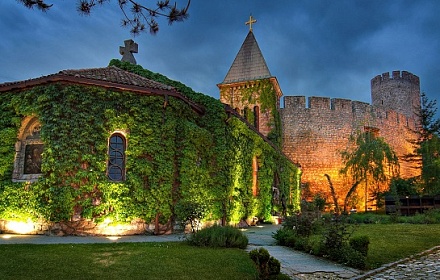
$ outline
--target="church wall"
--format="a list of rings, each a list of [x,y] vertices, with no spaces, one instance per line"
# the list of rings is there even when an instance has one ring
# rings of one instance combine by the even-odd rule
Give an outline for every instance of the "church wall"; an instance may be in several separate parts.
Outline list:
[[[4,136],[0,146],[0,153],[3,165],[0,170],[0,231],[33,234],[73,234],[77,235],[100,234],[139,234],[151,231],[158,234],[172,231],[176,221],[186,217],[178,209],[201,204],[205,207],[206,221],[228,223],[235,225],[244,220],[269,219],[273,213],[272,205],[279,204],[299,209],[299,170],[271,143],[234,112],[225,111],[225,106],[214,98],[190,91],[188,87],[170,82],[207,111],[201,113],[180,99],[170,96],[153,95],[72,84],[56,83],[15,91],[1,91],[0,134]],[[14,164],[24,164],[14,159],[17,137],[28,122],[19,120],[35,119],[41,124],[41,141],[44,146],[39,179],[32,181],[14,180]],[[115,181],[109,176],[111,136],[116,133],[124,137],[126,156],[123,160],[124,177]],[[20,221],[21,231],[10,221]],[[274,189],[280,195],[274,199]]]

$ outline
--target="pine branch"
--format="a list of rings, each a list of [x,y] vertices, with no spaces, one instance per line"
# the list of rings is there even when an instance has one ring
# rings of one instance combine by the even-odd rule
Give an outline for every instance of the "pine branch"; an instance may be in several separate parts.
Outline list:
[[[162,17],[167,19],[170,26],[173,22],[181,22],[185,20],[189,17],[188,10],[192,0],[187,0],[186,6],[181,9],[177,7],[177,3],[171,4],[169,0],[159,1],[156,3],[156,7],[148,7],[140,2],[142,1],[128,0],[118,0],[119,7],[123,15],[122,26],[125,27],[130,27],[130,32],[135,36],[147,30],[146,26],[148,26],[151,34],[156,34],[159,30],[158,18]],[[81,14],[86,15],[90,15],[93,9],[106,3],[110,2],[110,0],[78,0],[77,11]],[[46,11],[51,8],[54,4],[48,4],[43,0],[16,0],[26,7],[31,9],[35,7],[43,11]]]

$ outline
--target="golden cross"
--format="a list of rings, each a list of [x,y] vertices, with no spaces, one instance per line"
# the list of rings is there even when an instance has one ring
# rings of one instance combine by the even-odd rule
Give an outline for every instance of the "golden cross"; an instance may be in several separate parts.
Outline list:
[[[249,25],[250,31],[252,31],[252,24],[257,22],[258,21],[251,16],[253,15],[250,15],[249,20],[250,21],[245,22],[245,25]]]

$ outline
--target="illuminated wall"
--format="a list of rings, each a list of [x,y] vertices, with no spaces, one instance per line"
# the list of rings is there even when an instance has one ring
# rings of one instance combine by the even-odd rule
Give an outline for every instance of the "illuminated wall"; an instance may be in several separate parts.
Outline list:
[[[283,151],[293,161],[299,163],[303,171],[302,182],[310,187],[310,196],[319,193],[330,199],[330,191],[329,184],[324,174],[328,174],[331,178],[341,204],[351,185],[339,174],[339,170],[343,167],[340,152],[348,147],[350,134],[372,128],[378,131],[378,136],[383,138],[394,150],[400,158],[413,151],[408,139],[415,139],[415,135],[411,130],[415,129],[418,122],[414,117],[414,106],[420,106],[420,94],[418,77],[407,72],[394,71],[392,78],[387,73],[372,79],[372,90],[373,104],[381,104],[377,106],[366,103],[344,99],[332,99],[325,97],[310,97],[307,105],[305,96],[285,96],[284,101],[284,107],[281,111],[281,115],[283,127]],[[412,177],[420,173],[410,164],[400,159],[400,174],[404,178]],[[358,195],[363,197],[362,188],[360,186]]]

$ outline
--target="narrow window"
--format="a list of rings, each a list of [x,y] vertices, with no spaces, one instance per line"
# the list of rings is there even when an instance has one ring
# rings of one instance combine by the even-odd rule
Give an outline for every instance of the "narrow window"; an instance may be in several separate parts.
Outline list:
[[[108,153],[109,157],[108,164],[108,171],[107,171],[109,179],[113,181],[125,181],[125,161],[126,141],[125,136],[119,133],[115,133],[110,136],[109,143]]]
[[[249,108],[247,107],[245,107],[243,111],[243,116],[248,122],[249,114]]]
[[[254,126],[259,132],[259,108],[260,107],[256,106],[254,108]]]

